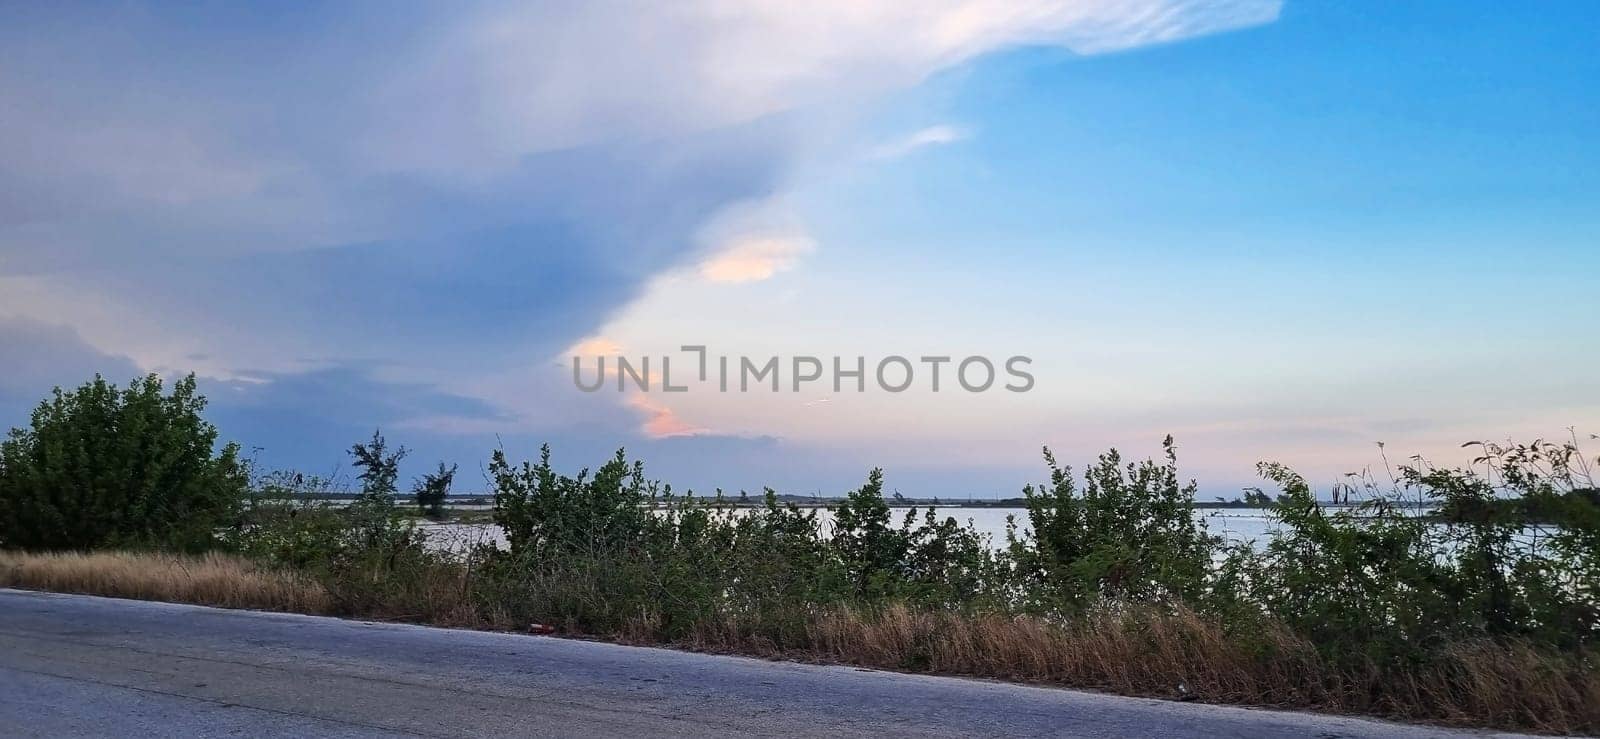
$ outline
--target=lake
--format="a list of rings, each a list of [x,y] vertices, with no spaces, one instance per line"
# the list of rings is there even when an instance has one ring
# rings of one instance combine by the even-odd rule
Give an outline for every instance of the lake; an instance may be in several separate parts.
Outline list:
[[[465,551],[480,544],[493,544],[502,548],[508,546],[504,534],[495,523],[479,523],[423,522],[418,526],[428,534],[430,546],[449,551]],[[1255,540],[1259,545],[1276,523],[1263,512],[1235,509],[1224,510],[1202,509],[1195,512],[1211,533],[1223,536],[1229,543]],[[988,536],[992,547],[999,548],[1005,547],[1008,518],[1015,517],[1020,531],[1027,531],[1027,512],[1021,508],[939,508],[939,517],[953,517],[964,523],[970,523],[979,533]],[[825,536],[832,530],[832,515],[825,509],[817,509],[819,521]],[[895,508],[894,513],[896,523],[903,517],[907,509]],[[756,509],[737,509],[742,512]]]

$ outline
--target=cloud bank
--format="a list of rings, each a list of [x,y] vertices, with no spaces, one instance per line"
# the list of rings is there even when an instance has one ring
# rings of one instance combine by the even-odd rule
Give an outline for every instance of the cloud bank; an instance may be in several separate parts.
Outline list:
[[[195,370],[229,388],[218,401],[238,425],[225,431],[271,447],[307,437],[303,428],[455,420],[541,428],[537,410],[554,382],[532,378],[519,390],[506,377],[551,373],[551,356],[594,332],[658,273],[696,263],[707,280],[732,282],[767,279],[814,247],[802,230],[739,232],[708,254],[704,228],[745,204],[778,198],[812,142],[872,100],[990,51],[1024,44],[1052,44],[1085,54],[1112,52],[1266,22],[1279,12],[1276,0],[1110,0],[764,3],[703,0],[680,3],[584,2],[347,5],[334,7],[13,4],[0,11],[0,273],[0,327],[33,376],[71,384],[93,365],[116,372]],[[643,409],[651,436],[682,436],[689,428],[658,409]],[[927,131],[909,149],[949,139]],[[619,409],[633,420],[615,433],[637,433],[637,412]]]

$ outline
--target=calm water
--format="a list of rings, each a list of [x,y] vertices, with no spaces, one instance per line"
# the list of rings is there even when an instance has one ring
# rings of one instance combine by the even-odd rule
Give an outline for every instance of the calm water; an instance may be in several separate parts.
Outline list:
[[[1228,542],[1255,541],[1262,542],[1275,523],[1262,512],[1231,510],[1200,510],[1196,513],[1210,532],[1224,537]],[[507,546],[504,534],[497,525],[485,523],[424,523],[419,526],[428,532],[432,546],[451,551],[464,551],[476,545],[492,543],[503,548]],[[937,510],[940,517],[953,517],[964,523],[970,523],[980,534],[987,535],[992,546],[999,548],[1005,546],[1008,517],[1015,517],[1020,531],[1027,531],[1026,510],[1018,508],[949,508]],[[828,510],[818,509],[818,518],[825,534],[831,530],[832,518]],[[896,522],[904,515],[906,509],[895,509]]]

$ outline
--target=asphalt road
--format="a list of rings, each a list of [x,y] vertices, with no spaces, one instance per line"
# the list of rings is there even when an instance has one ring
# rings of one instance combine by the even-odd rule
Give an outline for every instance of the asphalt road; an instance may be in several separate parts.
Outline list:
[[[0,736],[446,736],[479,735],[558,736],[679,736],[768,735],[1184,737],[1415,737],[1448,735],[1444,731],[1355,719],[1107,696],[1083,692],[698,654],[533,636],[462,631],[0,589]]]

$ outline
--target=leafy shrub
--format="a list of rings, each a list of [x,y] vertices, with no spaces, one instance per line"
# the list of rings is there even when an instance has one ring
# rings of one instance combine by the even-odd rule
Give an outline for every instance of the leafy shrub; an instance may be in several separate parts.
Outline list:
[[[359,496],[350,505],[341,507],[311,496],[335,488],[332,481],[286,471],[263,476],[254,486],[247,523],[230,541],[238,550],[260,561],[316,573],[345,607],[358,611],[375,602],[391,602],[398,597],[393,590],[412,584],[412,579],[445,564],[448,554],[428,551],[425,537],[397,509],[394,502],[399,462],[406,454],[405,448],[391,449],[380,431],[369,441],[350,448],[362,487]]]
[[[1592,473],[1575,440],[1560,444],[1543,441],[1506,446],[1473,442],[1481,451],[1470,469],[1436,469],[1423,465],[1402,467],[1401,484],[1437,504],[1441,516],[1439,554],[1450,566],[1448,597],[1476,619],[1465,619],[1475,630],[1494,637],[1525,637],[1568,646],[1591,643],[1600,636],[1600,513]]]
[[[277,471],[264,474],[252,483],[245,524],[230,536],[229,545],[254,560],[304,570],[325,570],[346,558],[346,551],[354,538],[348,511],[310,497],[333,489],[333,481],[290,471]]]
[[[170,394],[163,394],[163,381],[151,374],[121,390],[99,376],[74,391],[57,390],[33,412],[29,429],[13,429],[0,447],[0,539],[6,546],[36,549],[88,549],[122,546],[200,550],[213,545],[218,530],[236,522],[248,479],[234,443],[216,450],[217,430],[200,417],[206,403],[191,375],[173,384]]]
[[[832,543],[842,560],[856,597],[873,598],[892,593],[897,583],[904,579],[911,542],[905,531],[893,525],[891,511],[882,494],[883,474],[881,469],[873,469],[863,487],[850,492],[835,510]]]
[[[1527,641],[1565,649],[1586,648],[1600,635],[1600,519],[1582,491],[1593,486],[1576,444],[1537,443],[1507,447],[1481,445],[1485,451],[1470,469],[1436,469],[1421,463],[1401,467],[1393,486],[1385,489],[1363,476],[1344,496],[1365,498],[1355,509],[1328,511],[1317,502],[1305,480],[1278,464],[1262,464],[1262,474],[1286,490],[1273,512],[1281,524],[1260,552],[1238,546],[1220,568],[1213,598],[1238,608],[1231,613],[1256,613],[1285,624],[1331,658],[1386,668],[1433,659],[1467,640]]]
[[[496,487],[496,520],[505,530],[510,552],[490,555],[485,577],[518,593],[512,600],[530,608],[526,618],[606,629],[636,629],[682,636],[711,624],[736,623],[759,629],[778,644],[803,638],[807,614],[823,605],[880,604],[904,600],[943,607],[968,607],[998,578],[1005,578],[984,538],[949,519],[940,521],[931,510],[919,517],[913,509],[897,526],[883,497],[880,471],[836,509],[832,537],[823,532],[815,512],[780,503],[771,489],[757,505],[742,495],[737,505],[719,494],[709,499],[674,494],[669,487],[646,481],[641,464],[629,462],[622,451],[591,475],[586,469],[573,478],[553,471],[547,446],[538,463],[513,466],[497,451],[489,468]]]
[[[895,599],[942,607],[966,608],[985,604],[1006,590],[1010,564],[997,557],[986,537],[948,517],[940,518],[934,509],[908,508],[896,526],[890,507],[882,495],[883,477],[881,469],[873,469],[864,487],[851,491],[834,511],[834,529],[830,545],[838,554],[846,577],[855,587],[848,595],[855,601]]]
[[[1280,523],[1259,552],[1246,545],[1234,548],[1223,566],[1218,595],[1250,604],[1246,611],[1259,609],[1332,654],[1341,653],[1361,661],[1390,662],[1395,656],[1427,648],[1418,641],[1442,638],[1455,627],[1445,603],[1448,574],[1435,554],[1430,526],[1424,517],[1407,513],[1393,496],[1376,496],[1353,509],[1326,510],[1317,502],[1307,481],[1281,465],[1262,464],[1262,475],[1280,485],[1286,492],[1271,513]]]
[[[1195,482],[1180,486],[1177,474],[1175,445],[1170,435],[1164,440],[1165,462],[1124,463],[1116,449],[1103,454],[1084,473],[1084,489],[1078,490],[1070,468],[1061,467],[1047,448],[1043,451],[1052,476],[1049,487],[1028,486],[1023,492],[1032,532],[1022,536],[1012,533],[1011,550],[1035,608],[1066,604],[1082,607],[1106,598],[1158,602],[1190,602],[1205,592],[1212,557],[1221,540],[1209,535],[1194,513]]]
[[[504,529],[512,554],[545,557],[567,554],[608,554],[624,552],[639,540],[648,524],[654,489],[645,482],[641,463],[629,464],[622,450],[590,476],[587,468],[573,478],[555,473],[550,463],[549,445],[542,447],[540,464],[510,465],[502,449],[493,452],[488,472],[496,487],[494,521]]]

